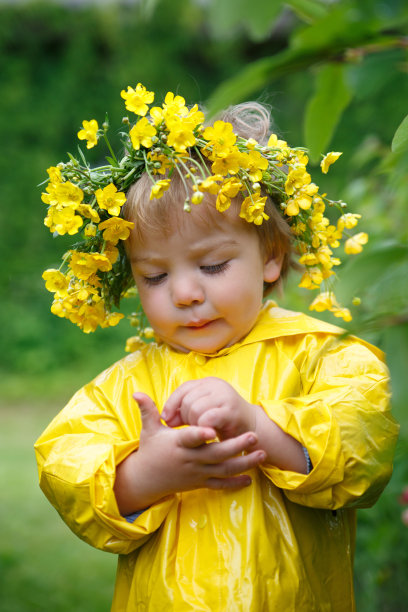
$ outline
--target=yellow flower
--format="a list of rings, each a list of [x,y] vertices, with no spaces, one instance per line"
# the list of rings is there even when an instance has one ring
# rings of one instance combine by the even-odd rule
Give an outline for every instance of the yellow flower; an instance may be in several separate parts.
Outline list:
[[[318,263],[318,259],[315,253],[304,253],[299,259],[299,263],[303,265],[310,266],[314,266]]]
[[[322,271],[318,268],[308,268],[305,273],[304,273],[298,286],[307,289],[314,289],[318,288],[323,281],[323,276]]]
[[[108,258],[112,265],[113,264],[117,261],[117,260],[119,256],[119,251],[117,247],[113,244],[111,242],[107,242],[105,246],[104,252],[103,254]]]
[[[340,152],[330,152],[323,158],[320,165],[321,167],[322,173],[327,174],[329,167],[343,154]]]
[[[103,229],[103,236],[104,240],[116,245],[119,240],[126,240],[130,234],[130,230],[134,227],[134,223],[126,221],[124,219],[117,217],[113,217],[99,224],[98,228],[102,231]]]
[[[77,209],[77,212],[82,216],[89,219],[93,222],[95,223],[99,223],[100,219],[99,215],[96,210],[91,207],[90,205],[86,204],[80,204]]]
[[[52,183],[47,186],[46,191],[49,193],[43,193],[41,197],[44,202],[52,206],[54,206],[60,209],[66,207],[77,209],[82,202],[83,198],[83,191],[76,185],[68,181],[61,183]]]
[[[160,154],[152,153],[150,150],[147,154],[147,158],[153,165],[153,174],[166,174],[167,170],[171,167],[172,164],[167,156]]]
[[[349,309],[343,307],[338,303],[334,293],[330,292],[322,292],[314,299],[312,303],[309,307],[310,310],[314,310],[318,312],[322,312],[328,310],[333,313],[335,317],[340,318],[347,322],[352,320],[352,318]]]
[[[239,172],[243,158],[243,154],[239,150],[234,147],[229,152],[216,157],[212,165],[212,172],[216,174],[220,174],[224,176],[228,174],[235,174]]]
[[[158,181],[152,186],[150,194],[150,200],[156,198],[161,198],[163,194],[169,187],[171,180],[169,179],[163,179]]]
[[[86,145],[88,149],[93,148],[97,143],[97,134],[99,127],[97,122],[94,118],[89,121],[85,120],[82,123],[83,129],[80,130],[77,135],[80,140],[87,140],[87,145]]]
[[[57,167],[51,167],[47,169],[47,172],[51,183],[57,183],[62,182],[61,170]]]
[[[167,144],[175,149],[175,151],[183,153],[185,152],[187,148],[194,146],[196,142],[196,138],[194,134],[192,126],[181,121],[176,120],[171,122],[169,129],[169,133],[167,139]]]
[[[271,134],[268,141],[267,146],[271,148],[277,148],[284,149],[288,148],[287,142],[279,139],[278,138],[276,134]]]
[[[268,168],[268,160],[260,153],[258,151],[252,150],[245,156],[242,158],[246,159],[246,163],[245,167],[252,182],[257,182],[262,180],[263,172],[265,170]]]
[[[208,141],[209,146],[212,146],[214,152],[221,154],[225,153],[236,143],[236,136],[233,131],[233,127],[231,123],[225,122],[220,120],[215,122],[214,125],[205,128],[202,135],[204,139]]]
[[[56,232],[60,235],[64,235],[67,233],[71,235],[77,234],[83,223],[82,217],[78,216],[72,208],[66,208],[59,210],[53,206],[49,211],[43,223],[48,227],[52,233]]]
[[[149,114],[152,119],[155,126],[159,126],[164,120],[164,113],[163,108],[159,107],[152,107]]]
[[[69,284],[69,280],[63,273],[58,270],[54,269],[48,269],[43,272],[42,278],[46,281],[45,286],[48,291],[55,293],[58,297],[62,297],[67,295],[68,288]]]
[[[78,279],[86,280],[99,270],[102,271],[107,271],[112,268],[112,264],[106,256],[98,253],[87,253],[75,251],[71,251],[71,258],[69,264],[71,270]]]
[[[141,145],[149,149],[153,144],[152,139],[156,134],[156,128],[152,125],[150,123],[146,117],[143,117],[132,127],[129,133],[131,139],[132,145],[135,150],[139,150]]]
[[[220,188],[218,182],[223,180],[223,176],[219,174],[217,175],[212,175],[207,177],[203,180],[198,182],[198,187],[201,191],[210,193],[214,195],[218,193]]]
[[[241,182],[235,177],[230,178],[225,180],[219,189],[216,202],[216,207],[219,212],[223,212],[228,209],[231,203],[231,198],[235,197],[243,186]]]
[[[240,214],[239,216],[244,219],[248,222],[252,222],[256,225],[262,225],[264,218],[266,221],[270,217],[264,212],[264,208],[267,197],[261,197],[258,193],[251,196],[247,196],[242,203],[241,208]]]
[[[101,209],[107,210],[109,214],[113,216],[117,216],[120,214],[121,208],[126,202],[126,194],[117,191],[117,187],[112,183],[109,183],[105,188],[101,189],[99,188],[95,193],[98,204]]]
[[[120,320],[124,318],[124,314],[116,312],[112,312],[105,316],[104,320],[100,323],[101,327],[104,328],[116,326],[119,322]]]
[[[301,165],[305,166],[309,163],[309,159],[308,157],[304,151],[294,151],[293,160],[296,165]]]
[[[309,307],[310,310],[314,310],[318,312],[322,312],[326,310],[331,310],[334,306],[338,306],[336,299],[333,293],[327,291],[319,294],[313,301]]]
[[[346,213],[339,218],[337,222],[337,227],[340,231],[344,230],[344,228],[348,229],[352,229],[353,228],[358,224],[358,220],[361,218],[361,214]]]
[[[313,199],[313,211],[316,213],[323,213],[325,210],[325,205],[323,200],[320,196],[316,195]]]
[[[297,168],[289,170],[288,176],[285,183],[285,191],[288,196],[294,194],[295,190],[299,189],[305,185],[309,184],[311,181],[311,177],[310,175],[303,166]]]
[[[289,199],[288,199],[286,204],[285,213],[289,216],[295,216],[299,214],[299,206],[295,198],[291,198]]]
[[[344,249],[347,254],[357,254],[361,252],[363,247],[368,241],[368,234],[364,232],[360,232],[347,240]]]
[[[103,324],[106,316],[104,301],[101,299],[97,301],[94,300],[90,303],[86,302],[81,305],[75,313],[71,313],[69,318],[81,328],[84,333],[89,333],[95,331],[98,326]]]
[[[140,336],[132,336],[127,339],[125,349],[126,352],[135,352],[135,351],[140,349],[145,346],[145,342],[142,340]]]
[[[121,96],[125,101],[126,109],[131,111],[140,116],[145,116],[148,110],[148,104],[152,103],[154,99],[154,92],[149,92],[142,84],[138,83],[135,89],[129,86],[128,85],[127,92],[124,90],[121,91]]]
[[[349,309],[347,308],[342,307],[340,308],[335,308],[331,310],[335,317],[340,318],[341,318],[346,322],[352,321],[352,317]]]
[[[166,119],[171,117],[175,115],[184,115],[188,113],[188,109],[185,104],[185,100],[182,96],[178,95],[175,96],[173,92],[168,92],[165,97],[163,105],[163,109],[164,115]]]
[[[203,122],[205,118],[204,114],[202,111],[198,110],[198,106],[196,103],[188,112],[183,118],[183,122],[188,122],[188,125],[193,127],[194,128],[195,128]]]

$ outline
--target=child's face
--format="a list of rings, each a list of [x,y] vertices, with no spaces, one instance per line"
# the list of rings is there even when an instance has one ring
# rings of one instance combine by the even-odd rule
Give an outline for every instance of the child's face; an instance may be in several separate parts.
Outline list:
[[[157,337],[171,346],[183,352],[193,351],[211,353],[237,342],[249,332],[255,322],[262,304],[263,283],[277,281],[280,271],[280,263],[263,255],[257,234],[254,228],[237,217],[236,212],[218,213],[214,224],[214,211],[211,216],[205,203],[194,208],[191,213],[183,213],[182,225],[165,235],[154,232],[143,236],[143,244],[132,234],[129,250],[132,269],[143,309]],[[209,217],[203,223],[203,216]]]

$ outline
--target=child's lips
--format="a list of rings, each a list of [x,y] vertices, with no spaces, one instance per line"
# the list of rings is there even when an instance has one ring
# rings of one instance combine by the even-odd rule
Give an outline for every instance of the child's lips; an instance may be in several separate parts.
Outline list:
[[[196,329],[198,330],[206,328],[212,323],[213,323],[213,320],[201,320],[197,321],[192,321],[185,326],[189,329]]]

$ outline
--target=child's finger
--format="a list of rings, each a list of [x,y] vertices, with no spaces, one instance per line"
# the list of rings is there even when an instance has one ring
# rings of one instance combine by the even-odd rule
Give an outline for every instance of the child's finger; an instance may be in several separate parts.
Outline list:
[[[183,418],[181,411],[183,404],[187,401],[191,403],[195,401],[196,398],[208,393],[207,386],[208,379],[201,379],[187,381],[179,386],[169,397],[165,403],[162,413],[162,417],[170,426],[178,426],[174,424],[176,419],[181,419],[182,422],[186,422]]]
[[[225,410],[218,408],[213,408],[202,412],[198,418],[196,424],[201,427],[211,427],[219,431],[223,429],[231,423],[231,415],[230,411]]]
[[[179,436],[179,443],[182,447],[191,449],[199,447],[210,441],[215,439],[217,434],[213,428],[189,426],[179,430],[178,432]]]
[[[265,461],[266,457],[266,453],[262,450],[257,450],[250,453],[234,457],[219,463],[207,466],[207,470],[211,477],[226,478],[232,477],[247,471],[256,467]]]
[[[214,444],[208,444],[200,450],[202,456],[201,461],[209,465],[214,464],[219,464],[237,456],[244,452],[250,452],[258,440],[256,436],[253,432],[247,432],[239,436],[230,438]]]
[[[139,392],[133,393],[133,397],[138,404],[141,415],[142,424],[142,428],[145,433],[153,433],[162,426],[159,413],[155,404],[151,398],[147,394]]]

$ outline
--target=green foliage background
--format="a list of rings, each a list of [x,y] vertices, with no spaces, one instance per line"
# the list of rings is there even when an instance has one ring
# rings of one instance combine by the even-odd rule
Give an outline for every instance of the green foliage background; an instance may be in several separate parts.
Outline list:
[[[49,563],[56,550],[41,541],[49,526],[66,552],[64,571],[76,581],[78,559],[97,565],[103,578],[112,572],[112,558],[93,552],[57,527],[58,520],[35,489],[35,472],[27,447],[73,391],[123,354],[125,338],[133,332],[124,321],[119,327],[88,335],[50,314],[50,295],[44,289],[41,274],[44,268],[57,266],[68,241],[52,239],[43,224],[45,205],[40,201],[40,184],[46,177],[46,170],[77,148],[76,134],[83,119],[110,117],[119,130],[124,108],[120,90],[141,81],[160,98],[169,90],[182,94],[188,102],[203,102],[212,114],[228,104],[256,97],[272,105],[277,132],[291,144],[309,147],[314,180],[333,196],[350,203],[350,210],[364,215],[358,231],[368,231],[371,240],[364,253],[343,265],[337,294],[347,300],[356,295],[362,298],[361,308],[355,310],[350,329],[386,350],[392,375],[394,411],[402,426],[394,477],[375,508],[361,512],[356,561],[356,585],[360,611],[385,612],[404,609],[407,599],[408,531],[400,521],[399,493],[408,481],[408,418],[406,413],[408,348],[408,217],[406,199],[408,191],[408,77],[408,8],[405,1],[355,0],[300,0],[265,2],[261,0],[155,0],[95,6],[29,2],[15,6],[0,4],[0,132],[3,140],[0,161],[1,342],[0,377],[2,432],[0,481],[8,494],[0,512],[1,525],[8,525],[10,514],[30,503],[29,516],[37,530],[25,530],[22,542],[15,519],[0,541],[0,585],[5,611],[40,610],[47,590],[55,592],[51,610],[108,609],[110,590],[102,591],[86,576],[68,591]],[[280,302],[295,309],[306,309],[310,295],[300,295],[293,278]],[[345,151],[326,177],[318,169],[320,151]],[[30,595],[18,589],[19,580],[28,582]]]

